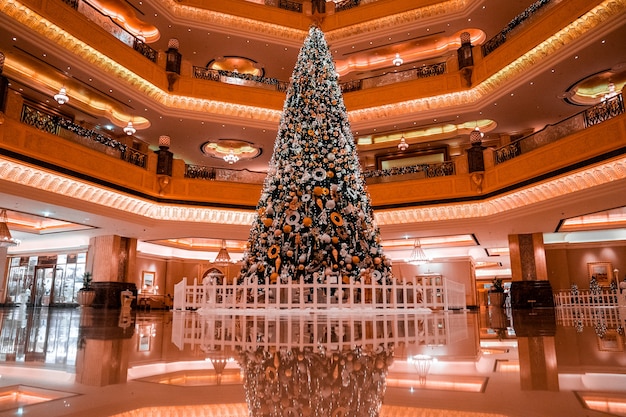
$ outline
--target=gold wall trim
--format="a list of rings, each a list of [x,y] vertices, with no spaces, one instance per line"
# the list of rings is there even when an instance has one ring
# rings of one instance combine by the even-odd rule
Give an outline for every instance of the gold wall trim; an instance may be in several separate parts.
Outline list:
[[[0,180],[57,194],[72,199],[77,199],[124,212],[156,220],[209,223],[248,226],[253,223],[255,211],[218,209],[154,203],[91,184],[5,159],[0,159]],[[510,210],[519,209],[577,192],[626,179],[626,156],[575,173],[480,202],[387,210],[377,210],[374,214],[378,226],[465,219],[477,219],[500,214]]]
[[[392,117],[412,117],[415,112],[432,112],[476,103],[497,92],[501,87],[528,72],[530,68],[554,56],[557,52],[620,15],[626,11],[626,0],[606,0],[546,40],[488,78],[472,89],[367,108],[348,112],[351,124]],[[277,110],[192,97],[169,94],[63,30],[15,0],[6,0],[0,3],[0,11],[43,37],[47,38],[89,63],[124,81],[139,93],[167,107],[205,114],[209,114],[269,122],[279,122],[283,110]],[[198,13],[207,14],[206,18],[215,19],[226,19],[226,15],[188,6],[174,4],[173,0],[160,0],[176,13],[186,13],[194,16]],[[452,9],[464,5],[464,0],[458,0],[444,3]],[[397,19],[410,19],[403,14],[392,18]],[[367,23],[374,28],[378,19]],[[420,15],[427,12],[419,8],[416,13]],[[278,26],[270,30],[289,30]],[[301,36],[303,31],[297,31],[297,36]],[[365,30],[357,27],[350,30]]]
[[[349,117],[351,123],[413,114],[417,112],[429,112],[476,103],[497,92],[501,88],[529,71],[533,67],[546,60],[564,48],[618,16],[626,12],[626,0],[606,0],[593,9],[565,27],[482,82],[469,90],[450,93],[357,110],[349,111]]]
[[[0,181],[4,181],[14,184],[52,193],[70,199],[78,200],[149,219],[165,221],[177,221],[220,224],[221,225],[252,225],[256,212],[250,211],[227,209],[219,209],[178,205],[166,205],[145,200],[54,173],[35,167],[4,159],[0,159]]]
[[[176,16],[176,20],[181,20],[188,21],[191,26],[205,28],[218,27],[222,30],[225,28],[234,28],[233,33],[237,34],[246,33],[263,35],[262,38],[274,41],[279,38],[284,44],[299,48],[308,34],[308,30],[297,29],[277,24],[270,23],[207,9],[196,6],[188,5],[183,1],[169,0],[156,0],[154,4],[171,16]]]
[[[564,176],[497,197],[478,202],[410,208],[406,209],[381,210],[375,211],[375,218],[378,226],[383,226],[413,223],[421,223],[439,221],[483,218],[500,214],[510,210],[520,209],[578,192],[622,180],[626,180],[626,156],[622,158],[610,161]]]
[[[206,114],[228,116],[247,119],[277,122],[283,110],[276,110],[218,101],[170,94],[146,80],[62,29],[17,1],[13,0],[6,0],[0,3],[0,11],[31,30],[40,36],[48,39],[88,63],[124,81],[129,87],[159,103],[168,107]]]

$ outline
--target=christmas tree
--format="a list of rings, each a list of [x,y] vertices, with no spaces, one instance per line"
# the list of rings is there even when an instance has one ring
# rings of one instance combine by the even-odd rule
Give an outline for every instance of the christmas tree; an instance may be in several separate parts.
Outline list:
[[[389,283],[391,279],[391,263],[384,255],[358,159],[334,64],[322,31],[314,25],[304,42],[291,78],[268,172],[257,208],[257,216],[250,233],[249,246],[238,281],[258,284],[300,282],[311,283],[344,282]]]

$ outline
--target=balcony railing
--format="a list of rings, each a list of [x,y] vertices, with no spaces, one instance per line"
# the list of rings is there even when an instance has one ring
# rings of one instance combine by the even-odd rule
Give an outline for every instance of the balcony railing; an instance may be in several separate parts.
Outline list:
[[[254,87],[271,89],[285,93],[289,84],[273,78],[269,78],[222,70],[213,70],[202,67],[194,66],[193,69],[193,78],[221,82],[229,84],[250,86]]]
[[[205,166],[187,164],[185,167],[185,178],[192,179],[210,180],[245,183],[252,184],[262,184],[267,174],[260,172],[256,172],[245,170],[239,170],[223,169]]]
[[[158,52],[121,27],[108,16],[105,15],[89,3],[83,0],[61,0],[65,3],[108,32],[123,43],[129,46],[153,62],[157,62]]]
[[[589,127],[596,125],[624,113],[624,104],[622,94],[619,94],[588,109],[558,123],[550,125],[539,131],[496,149],[494,157],[495,164],[499,164],[546,145]]]
[[[390,73],[379,76],[345,82],[340,84],[343,93],[377,87],[390,84],[435,76],[442,75],[446,72],[446,63],[442,62],[404,71]]]
[[[147,164],[147,155],[139,151],[129,147],[125,144],[115,139],[101,133],[78,125],[60,115],[54,114],[25,103],[22,107],[21,122],[28,125],[51,134],[57,135],[113,157],[118,158],[131,164],[145,169]]]
[[[551,0],[538,0],[509,22],[504,29],[482,45],[482,53],[483,57],[488,55],[496,49],[506,42],[508,36],[523,23],[527,21],[531,18],[543,7],[551,2]]]

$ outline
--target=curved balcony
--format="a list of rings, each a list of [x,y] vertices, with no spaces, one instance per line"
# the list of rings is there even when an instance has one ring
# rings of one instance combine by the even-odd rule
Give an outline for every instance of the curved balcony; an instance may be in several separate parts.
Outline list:
[[[156,175],[157,155],[153,152],[138,152],[141,163],[123,156],[128,147],[115,139],[105,140],[87,129],[81,130],[67,124],[55,127],[47,115],[48,123],[34,123],[32,112],[24,120],[29,126],[17,119],[5,117],[0,125],[0,163],[16,162],[113,189],[119,192],[162,203],[174,202],[179,204],[238,208],[253,210],[257,204],[264,174],[230,170],[206,170],[201,167],[186,166],[183,160],[174,160],[172,174],[164,187],[162,176]],[[500,149],[483,149],[485,171],[469,172],[466,154],[438,166],[417,167],[412,171],[368,173],[368,189],[374,206],[379,209],[482,200],[584,168],[623,157],[626,152],[626,116],[623,112],[600,123],[574,131],[563,137],[522,153],[506,161],[497,161]],[[14,182],[10,173],[5,170],[3,181]],[[382,177],[386,181],[376,181]]]

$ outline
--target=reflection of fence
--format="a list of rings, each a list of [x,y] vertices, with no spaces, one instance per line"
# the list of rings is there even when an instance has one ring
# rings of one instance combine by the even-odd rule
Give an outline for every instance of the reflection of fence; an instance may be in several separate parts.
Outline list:
[[[569,306],[556,309],[556,313],[557,321],[564,326],[577,327],[575,326],[595,327],[599,322],[603,322],[609,328],[616,328],[620,326],[622,322],[618,309],[611,306],[607,307],[602,307],[587,305],[582,305],[578,306]]]
[[[224,280],[208,279],[200,286],[195,279],[193,285],[188,285],[185,277],[175,288],[174,309],[220,308],[243,309],[271,308],[290,309],[310,308],[315,309],[346,309],[358,307],[375,308],[402,308],[465,309],[465,285],[445,279],[439,281],[431,280],[419,282],[417,278],[405,279],[401,282],[381,283],[364,281],[344,283],[329,279],[323,283],[311,283],[297,282],[266,284],[260,284],[256,282],[230,283]]]
[[[308,348],[314,351],[362,347],[395,346],[399,353],[402,345],[441,346],[467,339],[468,335],[465,315],[398,313],[388,315],[336,316],[284,315],[278,316],[252,315],[205,315],[197,313],[174,313],[173,320],[172,341],[180,350],[189,344],[191,348],[198,347],[207,352],[223,351],[243,349],[251,351],[261,348],[281,349]]]

